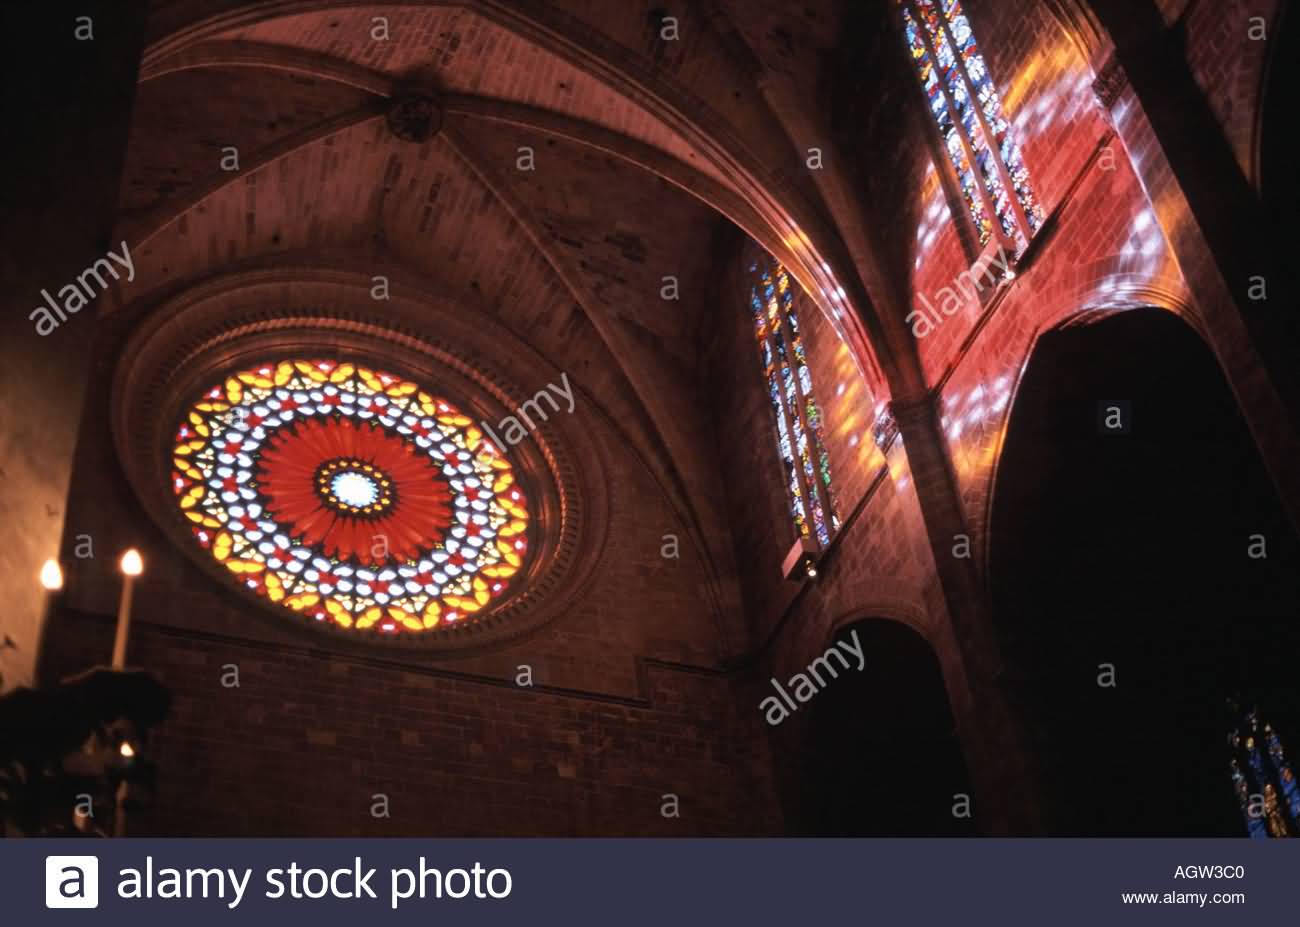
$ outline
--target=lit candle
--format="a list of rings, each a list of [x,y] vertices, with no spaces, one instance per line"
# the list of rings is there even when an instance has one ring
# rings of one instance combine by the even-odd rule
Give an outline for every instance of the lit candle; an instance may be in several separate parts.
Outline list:
[[[119,607],[112,662],[112,667],[119,670],[124,668],[125,664],[127,643],[129,632],[131,603],[134,579],[143,572],[143,563],[140,553],[132,547],[124,553],[120,562],[120,568],[124,576]]]

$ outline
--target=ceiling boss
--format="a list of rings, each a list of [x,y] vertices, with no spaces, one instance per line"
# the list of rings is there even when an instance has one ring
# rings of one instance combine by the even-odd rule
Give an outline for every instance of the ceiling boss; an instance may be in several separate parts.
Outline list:
[[[177,427],[171,489],[196,541],[243,586],[303,618],[359,634],[417,634],[458,623],[469,624],[486,614],[492,601],[504,595],[527,556],[529,515],[525,495],[504,452],[450,402],[399,376],[351,363],[325,360],[290,360],[265,363],[233,374],[206,391]]]

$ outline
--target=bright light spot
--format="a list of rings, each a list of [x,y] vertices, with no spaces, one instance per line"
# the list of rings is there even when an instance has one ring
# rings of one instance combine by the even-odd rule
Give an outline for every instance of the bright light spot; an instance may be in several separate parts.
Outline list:
[[[40,583],[46,590],[57,591],[63,587],[63,576],[61,568],[57,561],[49,558],[43,565],[40,572]]]
[[[120,755],[126,758],[134,757],[136,752],[129,742],[123,741],[119,748]]]
[[[345,471],[336,475],[331,482],[331,489],[335,496],[347,505],[359,508],[363,508],[374,504],[378,497],[378,487],[372,479],[360,473],[353,471]]]
[[[142,574],[143,570],[143,563],[142,558],[138,550],[131,548],[126,551],[122,556],[120,562],[120,569],[125,575],[134,577]]]

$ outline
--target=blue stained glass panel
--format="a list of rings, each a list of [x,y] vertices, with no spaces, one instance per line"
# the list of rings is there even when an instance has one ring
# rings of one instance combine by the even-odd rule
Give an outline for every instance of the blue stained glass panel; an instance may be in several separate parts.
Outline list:
[[[770,400],[777,423],[778,445],[785,472],[793,519],[802,536],[813,533],[822,545],[829,544],[832,530],[839,526],[831,485],[830,459],[824,444],[822,417],[813,393],[813,380],[795,308],[792,282],[784,268],[772,261],[770,267],[753,264],[750,269],[755,278],[751,303]]]
[[[904,32],[917,70],[977,230],[981,244],[988,242],[992,228],[977,192],[976,183],[988,194],[1004,236],[1013,240],[1019,253],[1027,244],[1014,208],[1017,200],[1031,234],[1041,226],[1044,215],[1033,191],[1020,149],[1014,137],[968,19],[959,0],[898,0],[904,21]],[[970,89],[974,89],[981,114],[994,138],[987,139],[970,101]],[[977,176],[968,163],[959,129],[975,156]],[[942,80],[937,77],[925,40],[929,39]],[[954,126],[948,112],[950,104],[961,126]],[[1005,170],[1013,189],[1007,191],[1001,169]]]

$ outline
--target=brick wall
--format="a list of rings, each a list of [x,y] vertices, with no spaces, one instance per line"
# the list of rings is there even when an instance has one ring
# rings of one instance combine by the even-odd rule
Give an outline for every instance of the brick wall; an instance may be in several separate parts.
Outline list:
[[[1051,222],[1036,243],[1036,252],[1004,296],[982,306],[972,299],[917,342],[926,381],[938,387],[941,423],[973,538],[981,549],[997,460],[1018,379],[1038,334],[1078,312],[1112,310],[1140,303],[1181,307],[1187,290],[1122,144],[1114,136],[1092,92],[1093,75],[1078,49],[1043,4],[1020,0],[1005,3],[969,0],[965,5],[991,74],[1001,93],[1004,112],[1017,133],[1037,196]],[[915,242],[907,270],[914,308],[924,299],[937,306],[936,294],[970,267],[970,252],[963,249],[953,226],[966,218],[952,215],[936,175],[939,162],[929,156],[924,171],[911,170],[905,215],[915,217]],[[922,117],[897,144],[901,149],[934,151],[917,132],[934,130]],[[888,144],[877,135],[875,145]]]
[[[132,823],[134,835],[403,836],[722,835],[771,834],[780,830],[757,713],[743,713],[732,683],[723,676],[649,664],[642,668],[643,698],[615,698],[543,685],[525,689],[507,680],[181,630],[148,623],[133,626],[132,663],[150,668],[174,693],[174,708],[149,749],[161,772],[155,806]],[[47,652],[42,673],[52,679],[102,660],[112,647],[112,625],[106,619],[63,610],[51,622],[60,646]],[[669,794],[677,796],[679,817],[662,815]],[[390,817],[371,814],[385,795]]]
[[[797,583],[781,578],[781,563],[796,537],[783,482],[774,423],[753,333],[747,272],[754,246],[743,247],[721,279],[710,352],[719,464],[726,474],[727,500],[748,623],[758,645],[753,663],[756,673],[786,678],[824,650],[837,628],[855,618],[873,616],[905,621],[929,636],[944,608],[901,439],[882,452],[871,433],[881,388],[860,374],[828,321],[801,291],[795,299],[815,391],[826,423],[826,439],[843,527],[821,564],[816,582]],[[797,739],[777,741],[777,750],[798,750]]]
[[[720,672],[726,650],[704,560],[649,469],[601,417],[588,409],[584,423],[609,480],[584,489],[608,497],[609,523],[597,569],[567,611],[530,635],[486,650],[452,656],[405,650],[340,648],[332,638],[290,627],[290,618],[249,604],[203,572],[154,525],[136,501],[120,469],[109,431],[109,385],[114,349],[111,339],[93,373],[74,467],[62,556],[68,582],[59,604],[67,611],[45,634],[45,680],[106,660],[111,648],[109,621],[117,602],[116,556],[128,545],[142,548],[148,569],[137,585],[130,664],[154,671],[177,693],[177,710],[160,735],[157,754],[167,782],[147,828],[156,833],[282,834],[720,834],[769,832],[780,829],[759,717],[736,707],[757,704]],[[370,792],[388,793],[395,806],[391,822],[369,818]],[[681,819],[660,817],[660,794],[681,796]],[[221,667],[230,662],[240,667],[240,689],[221,687]],[[667,533],[680,538],[679,557],[662,556]],[[515,680],[526,663],[536,687],[520,689]]]
[[[1227,2],[1190,4],[1185,21],[1188,64],[1224,133],[1244,175],[1257,183],[1255,160],[1255,130],[1262,102],[1263,80],[1270,56],[1270,42],[1278,38],[1285,4],[1276,0],[1231,0]],[[1271,66],[1286,66],[1290,62],[1283,62],[1275,56]]]
[[[638,694],[636,660],[646,656],[716,668],[724,657],[716,603],[709,595],[706,568],[687,531],[647,469],[597,414],[577,410],[603,459],[607,482],[587,489],[608,498],[609,524],[596,570],[567,611],[528,636],[484,652],[442,658],[470,671],[512,679],[516,664],[530,663],[547,683],[631,698]],[[150,519],[129,487],[118,463],[108,423],[110,357],[101,362],[92,376],[71,485],[62,554],[67,579],[66,604],[88,613],[111,614],[116,610],[118,583],[115,558],[129,545],[142,549],[148,567],[136,590],[136,609],[148,619],[177,627],[275,643],[296,644],[319,637],[266,607],[254,607],[199,569]],[[679,537],[680,555],[675,559],[662,556],[666,533]],[[56,649],[64,644],[56,637],[47,645]],[[406,658],[419,662],[433,658],[419,655]]]

